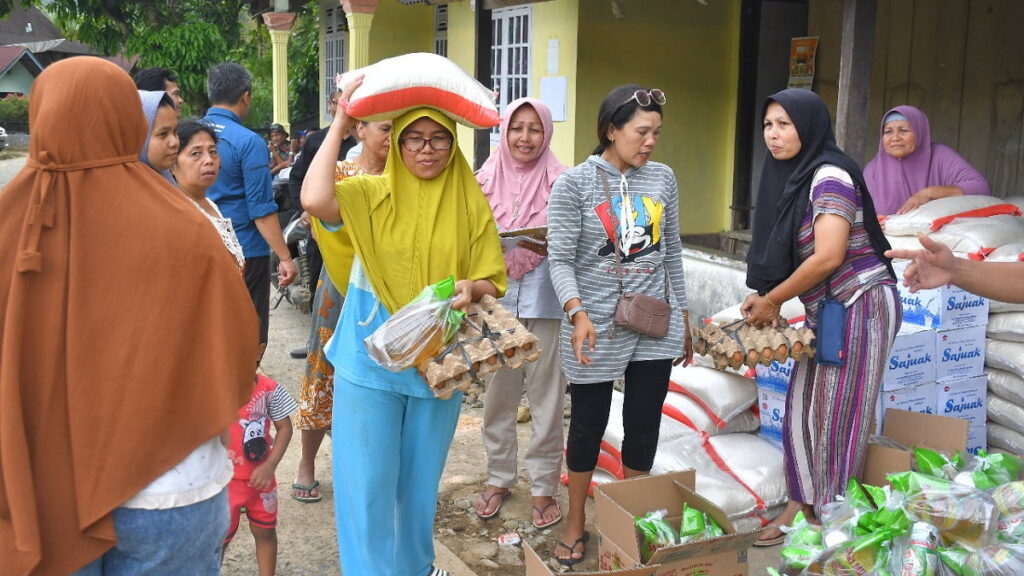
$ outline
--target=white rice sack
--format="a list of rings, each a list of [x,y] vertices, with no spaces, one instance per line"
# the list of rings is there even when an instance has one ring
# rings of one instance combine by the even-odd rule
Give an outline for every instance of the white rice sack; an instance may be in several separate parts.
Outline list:
[[[734,479],[717,467],[703,446],[703,440],[697,432],[666,443],[660,443],[651,472],[656,475],[692,468],[696,473],[696,492],[722,509],[728,517],[740,517],[754,513],[759,509],[755,497]]]
[[[685,395],[670,391],[667,395],[663,412],[662,419],[680,422],[674,418],[675,413],[686,420],[680,423],[688,427],[687,422],[693,425],[690,429],[704,432],[709,435],[756,431],[759,426],[759,421],[750,410],[744,411],[728,422],[724,428],[719,428],[706,411],[693,399]]]
[[[1019,455],[1024,454],[1024,435],[1023,435],[997,423],[989,422],[987,425],[987,438],[989,446],[1003,449],[1012,454]]]
[[[1024,312],[1024,303],[1008,303],[995,300],[990,300],[990,314],[996,313],[1013,312]]]
[[[742,303],[740,303],[722,310],[716,313],[711,317],[711,321],[719,325],[731,324],[740,320],[743,318],[740,310]],[[802,319],[805,315],[805,310],[803,304],[798,298],[795,297],[783,303],[780,312],[781,316],[788,319]]]
[[[886,235],[899,236],[916,236],[918,232],[929,233],[941,226],[937,222],[962,213],[988,208],[1005,203],[1003,200],[989,196],[969,196],[961,195],[934,200],[926,203],[915,209],[903,214],[887,215],[882,223]]]
[[[1024,237],[1024,219],[1010,215],[999,215],[986,218],[971,218],[959,219],[945,226],[941,230],[930,234],[930,238],[947,246],[954,252],[984,255],[1000,247],[1008,244],[1017,243]]]
[[[1024,212],[1024,196],[1013,196],[1002,199],[1004,202],[1016,205],[1020,209]]]
[[[1015,262],[1024,261],[1024,243],[1017,242],[1000,246],[985,256],[985,261],[998,262]]]
[[[621,452],[624,435],[624,426],[622,418],[624,395],[618,391],[613,391],[608,423],[603,437],[604,441],[617,450]],[[667,416],[662,415],[659,431],[659,446],[682,436],[693,434],[693,429]],[[706,420],[710,423],[710,417],[705,416]]]
[[[721,460],[752,490],[769,506],[785,502],[787,498],[786,478],[783,453],[780,448],[761,437],[749,434],[730,434],[711,437],[708,441]]]
[[[1019,377],[1024,378],[1024,343],[999,340],[988,338],[986,340],[986,350],[985,365],[991,367],[1010,371]]]
[[[701,366],[678,367],[672,369],[671,380],[686,390],[689,395],[706,409],[711,416],[723,422],[728,422],[745,410],[749,409],[757,400],[756,386],[753,380],[729,373]]]
[[[903,250],[912,250],[917,251],[924,249],[916,235],[900,236],[886,234],[886,237],[892,249]]]
[[[988,394],[986,402],[986,412],[990,422],[994,422],[1006,427],[1020,434],[1024,434],[1024,408],[1005,399],[993,394]]]
[[[785,504],[773,506],[763,511],[758,511],[752,514],[743,516],[729,518],[735,529],[738,533],[748,532],[761,529],[774,519],[778,517],[785,509]]]
[[[985,370],[987,376],[988,388],[989,394],[994,394],[1020,406],[1024,406],[1024,379],[1008,371],[991,368]]]
[[[986,335],[990,338],[998,340],[1020,342],[1024,342],[1024,312],[1006,312],[1004,313],[990,314]]]

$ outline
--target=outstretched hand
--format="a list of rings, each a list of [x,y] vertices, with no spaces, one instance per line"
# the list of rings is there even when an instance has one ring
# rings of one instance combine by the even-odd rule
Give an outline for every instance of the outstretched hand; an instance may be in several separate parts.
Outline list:
[[[892,249],[885,252],[886,256],[892,258],[901,258],[913,260],[905,270],[903,282],[913,293],[923,289],[935,288],[952,282],[953,276],[952,271],[955,259],[950,249],[945,245],[935,241],[923,234],[919,234],[918,238],[924,250],[900,250]]]

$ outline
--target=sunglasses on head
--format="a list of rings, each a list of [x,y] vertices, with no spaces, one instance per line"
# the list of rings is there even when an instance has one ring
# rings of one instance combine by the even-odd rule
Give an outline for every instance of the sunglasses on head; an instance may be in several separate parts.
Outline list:
[[[644,107],[650,106],[653,102],[659,105],[663,105],[668,101],[663,91],[659,89],[645,90],[641,89],[635,91],[632,95],[623,102],[623,105],[635,99],[639,106]]]

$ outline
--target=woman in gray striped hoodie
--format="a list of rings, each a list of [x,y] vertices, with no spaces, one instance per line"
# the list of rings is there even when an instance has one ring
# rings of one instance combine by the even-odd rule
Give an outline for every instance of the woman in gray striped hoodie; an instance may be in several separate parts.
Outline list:
[[[666,165],[649,161],[662,129],[662,107],[666,101],[663,91],[630,84],[613,89],[601,104],[598,120],[599,145],[586,161],[562,174],[551,192],[548,216],[550,274],[565,315],[560,332],[560,350],[563,369],[570,383],[571,413],[566,454],[569,482],[569,509],[563,538],[556,543],[555,557],[566,566],[582,561],[589,535],[585,529],[585,502],[609,416],[613,380],[625,378],[623,462],[626,477],[645,474],[651,469],[656,451],[661,414],[673,361],[688,362],[692,355],[678,221],[678,190],[673,171]],[[668,334],[660,339],[612,325],[620,289],[668,300],[673,310]]]

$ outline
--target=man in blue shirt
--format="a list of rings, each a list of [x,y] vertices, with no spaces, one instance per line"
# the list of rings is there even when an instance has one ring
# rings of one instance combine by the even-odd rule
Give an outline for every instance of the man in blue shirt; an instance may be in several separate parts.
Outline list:
[[[217,181],[207,190],[207,195],[230,220],[242,247],[245,259],[244,277],[260,320],[261,343],[266,344],[268,337],[270,286],[271,278],[269,257],[271,249],[281,259],[278,270],[279,285],[287,286],[297,277],[297,271],[284,240],[276,213],[278,208],[273,196],[267,146],[260,136],[240,124],[249,111],[252,100],[252,75],[242,66],[231,61],[213,66],[208,73],[207,88],[211,106],[204,121],[212,126],[218,135],[218,149],[222,164]]]

